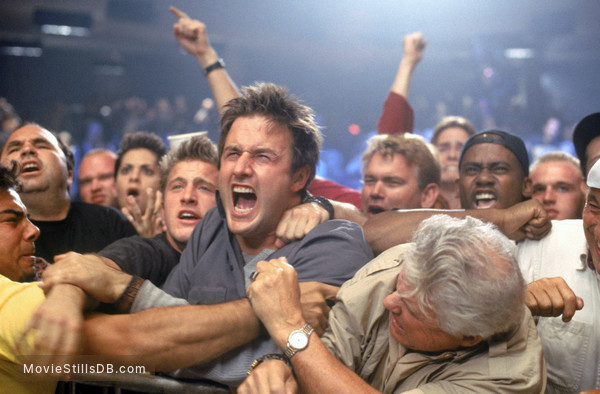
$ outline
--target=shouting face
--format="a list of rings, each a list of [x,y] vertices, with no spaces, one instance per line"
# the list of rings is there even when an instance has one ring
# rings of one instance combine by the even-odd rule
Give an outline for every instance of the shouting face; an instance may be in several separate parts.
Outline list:
[[[218,179],[218,171],[215,165],[199,160],[188,160],[178,162],[172,169],[168,177],[163,196],[163,216],[167,229],[167,239],[181,252],[185,247],[196,224],[201,220],[208,210],[215,206],[215,192]]]
[[[239,117],[234,121],[226,138],[220,160],[219,181],[219,189],[226,214],[228,227],[237,236],[242,247],[252,244],[257,245],[274,239],[274,231],[285,210],[299,203],[300,199],[298,193],[304,186],[309,175],[308,166],[298,170],[295,174],[291,174],[292,152],[292,135],[288,128],[261,115]]]
[[[516,156],[508,149],[501,145],[493,143],[479,143],[469,148],[463,155],[458,182],[459,191],[462,208],[466,209],[507,208],[520,202],[526,197],[531,197],[531,180],[524,176],[524,172]]]

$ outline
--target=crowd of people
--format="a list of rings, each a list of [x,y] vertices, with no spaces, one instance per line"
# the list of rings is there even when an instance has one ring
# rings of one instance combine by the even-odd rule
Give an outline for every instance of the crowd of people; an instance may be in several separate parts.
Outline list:
[[[205,25],[173,7],[175,38],[203,69],[221,119],[217,145],[201,134],[169,148],[157,133],[134,128],[124,133],[116,151],[104,148],[90,149],[76,167],[73,151],[59,136],[37,123],[20,124],[8,133],[0,154],[0,384],[10,392],[54,392],[57,380],[78,377],[55,374],[35,377],[24,374],[23,363],[64,364],[80,355],[98,355],[118,365],[141,365],[177,380],[212,382],[231,387],[242,393],[305,392],[578,392],[600,388],[600,134],[600,113],[589,114],[577,124],[573,136],[574,156],[558,151],[543,153],[532,162],[524,140],[512,132],[496,129],[477,130],[467,118],[447,116],[435,127],[430,141],[414,133],[414,112],[409,100],[410,80],[427,44],[419,32],[404,37],[404,54],[378,124],[378,132],[362,155],[363,190],[355,190],[316,175],[322,138],[314,112],[281,86],[264,82],[238,89],[209,40]],[[79,178],[81,202],[73,200],[70,191],[75,177]]]

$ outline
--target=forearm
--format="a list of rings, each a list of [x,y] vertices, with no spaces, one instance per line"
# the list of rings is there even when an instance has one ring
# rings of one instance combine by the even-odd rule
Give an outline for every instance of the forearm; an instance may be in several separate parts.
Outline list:
[[[302,392],[313,393],[338,392],[350,392],[373,393],[379,392],[374,389],[355,373],[346,367],[331,354],[317,335],[313,333],[310,338],[308,347],[294,355],[290,360],[294,370],[296,378],[301,387]],[[282,351],[285,350],[287,341],[287,330],[272,334],[273,338]]]
[[[231,302],[215,305],[196,305],[150,309],[139,313],[127,315],[95,315],[86,319],[84,326],[86,354],[98,354],[111,356],[116,362],[129,363],[137,363],[148,366],[152,370],[167,371],[207,362],[228,351],[247,343],[259,335],[260,325],[247,299],[242,299]]]
[[[436,214],[442,214],[458,218],[463,218],[467,216],[471,216],[486,222],[491,222],[497,225],[502,229],[501,215],[498,215],[498,209],[472,210],[449,210],[427,209],[412,209],[410,210],[400,210],[383,212],[368,219],[363,226],[365,238],[373,250],[374,254],[377,255],[386,250],[399,244],[410,242],[412,238],[413,233],[422,221]]]
[[[215,100],[219,114],[223,113],[225,104],[226,104],[232,99],[239,97],[240,94],[236,86],[227,73],[226,69],[222,68],[213,71],[207,75],[207,79]]]
[[[364,225],[367,220],[366,216],[355,206],[351,204],[347,203],[340,202],[333,200],[329,200],[334,208],[334,219],[343,219],[351,221],[356,223],[360,225]]]
[[[123,271],[119,265],[111,259],[100,255],[97,256],[102,260],[102,261],[105,265],[111,268],[115,269],[119,271]]]
[[[311,343],[308,348],[294,356],[291,361],[295,372],[296,377],[303,391],[309,393],[342,392],[378,393],[378,391],[373,388],[352,371],[339,362],[327,349],[317,336],[311,336]]]
[[[97,301],[91,297],[83,290],[77,286],[64,283],[66,284],[58,284],[52,288],[46,296],[47,300],[61,299],[66,300],[73,305],[73,307],[81,311],[90,310],[94,308],[97,304]]]
[[[206,77],[214,97],[219,114],[222,114],[225,104],[232,99],[240,96],[239,91],[225,68],[220,68],[210,72]],[[201,56],[197,54],[196,58],[203,69],[215,63],[219,60],[219,56],[212,47],[207,53]]]
[[[416,67],[415,63],[410,61],[403,58],[399,66],[397,74],[392,86],[391,91],[402,96],[408,101],[409,96],[410,86],[411,81],[413,72]]]

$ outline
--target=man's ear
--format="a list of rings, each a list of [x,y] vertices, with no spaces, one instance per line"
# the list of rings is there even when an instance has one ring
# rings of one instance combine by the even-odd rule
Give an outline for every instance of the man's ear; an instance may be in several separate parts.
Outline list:
[[[587,193],[588,189],[588,187],[585,181],[585,180],[580,183],[580,189],[584,196],[584,199]]]
[[[531,198],[533,191],[532,184],[532,180],[528,177],[526,177],[522,185],[522,196],[526,199],[527,199]]]
[[[292,181],[291,190],[294,194],[298,192],[304,188],[307,182],[310,175],[310,169],[309,165],[305,165],[294,173],[292,177]]]
[[[433,183],[429,183],[421,192],[421,208],[432,208],[437,200],[439,193],[439,185]]]
[[[165,217],[165,210],[164,197],[161,197],[161,202],[159,210],[159,213],[160,217],[163,221],[164,223]]]
[[[482,337],[480,335],[477,335],[473,336],[465,336],[464,335],[459,344],[463,347],[472,347],[478,344],[482,341]]]
[[[74,174],[73,170],[69,170],[68,172],[67,179],[67,190],[70,190],[70,188],[73,182],[74,178]]]

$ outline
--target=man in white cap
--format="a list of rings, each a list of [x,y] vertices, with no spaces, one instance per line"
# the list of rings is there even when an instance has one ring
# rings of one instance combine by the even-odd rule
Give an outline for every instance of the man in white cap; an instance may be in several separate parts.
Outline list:
[[[537,326],[543,344],[548,374],[548,383],[547,392],[579,392],[585,390],[600,388],[600,294],[600,162],[596,162],[590,170],[587,179],[588,190],[582,220],[566,220],[554,222],[550,233],[544,238],[538,241],[527,240],[518,245],[517,258],[525,280],[529,283],[527,300],[533,314],[546,317],[540,317]],[[537,302],[537,312],[534,306]]]

